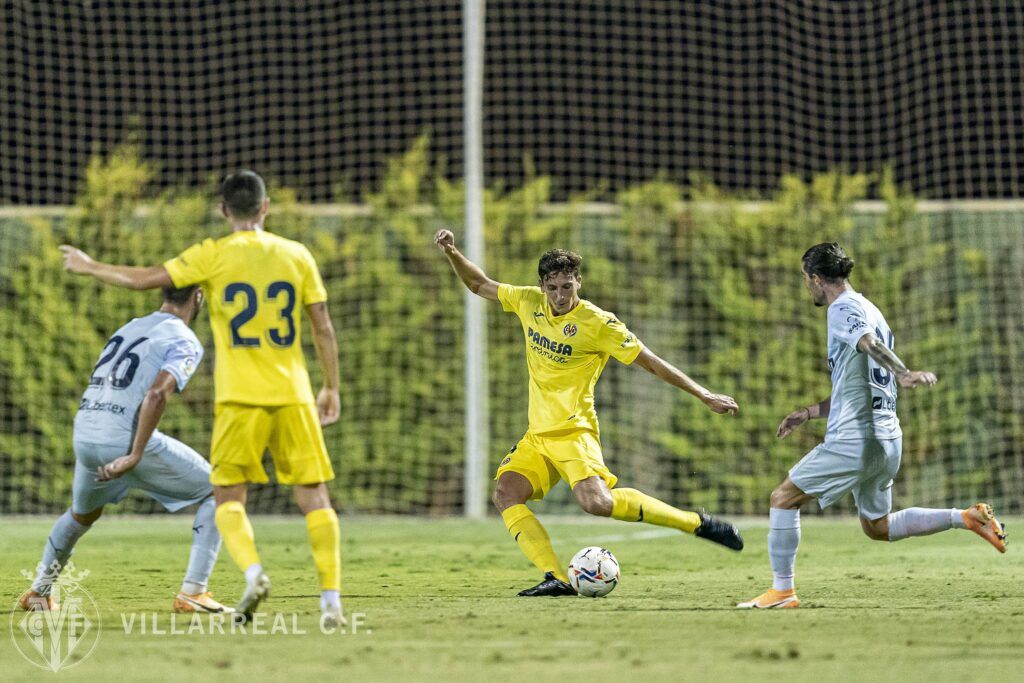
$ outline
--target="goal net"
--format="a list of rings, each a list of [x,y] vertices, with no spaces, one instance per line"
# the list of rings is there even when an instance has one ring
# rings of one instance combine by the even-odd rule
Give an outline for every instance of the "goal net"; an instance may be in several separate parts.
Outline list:
[[[740,416],[717,416],[644,372],[611,362],[597,389],[605,458],[620,480],[685,507],[762,514],[771,488],[824,431],[820,422],[778,441],[774,430],[787,412],[828,395],[824,316],[802,288],[798,258],[811,243],[838,239],[857,262],[851,281],[886,313],[902,358],[941,377],[936,389],[900,392],[905,461],[895,487],[896,501],[937,507],[987,499],[1009,513],[1024,510],[1024,434],[1018,337],[1024,332],[1024,204],[1020,204],[1024,87],[1019,77],[1024,13],[1018,4],[730,2],[487,2],[483,113],[487,270],[496,280],[531,285],[540,253],[557,245],[583,254],[584,296],[618,315],[649,347],[711,389],[738,398]],[[323,271],[340,345],[342,420],[324,432],[338,477],[330,486],[339,508],[354,511],[449,515],[463,511],[463,303],[461,286],[431,242],[436,229],[462,225],[462,19],[460,2],[146,3],[10,2],[1,4],[0,225],[0,513],[56,512],[68,504],[73,463],[70,426],[89,372],[108,336],[123,323],[158,306],[158,296],[119,291],[62,273],[56,245],[67,241],[113,263],[153,264],[226,229],[216,213],[215,180],[227,170],[250,166],[271,180],[273,203],[268,229],[308,244]],[[526,376],[520,323],[492,305],[489,311],[490,471],[526,430]],[[212,339],[205,314],[195,327],[209,354],[187,391],[174,399],[160,428],[208,455],[213,412]],[[252,508],[264,512],[292,511],[289,492],[273,485],[253,489]],[[564,486],[543,504],[552,511],[570,505]],[[150,512],[155,504],[134,496],[122,509]],[[315,387],[320,372],[308,348]]]

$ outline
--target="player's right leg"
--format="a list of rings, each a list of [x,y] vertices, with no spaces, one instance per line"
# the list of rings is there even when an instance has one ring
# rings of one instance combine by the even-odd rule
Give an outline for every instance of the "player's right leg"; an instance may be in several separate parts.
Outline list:
[[[771,589],[749,601],[738,603],[737,607],[742,609],[797,608],[800,603],[796,595],[794,579],[795,562],[800,540],[799,508],[813,497],[802,491],[788,476],[771,494],[770,525],[768,537],[768,548],[773,577],[773,585]]]
[[[129,488],[128,484],[121,479],[103,482],[98,481],[95,472],[96,467],[123,453],[123,447],[91,444],[76,441],[74,445],[76,459],[72,491],[72,506],[55,523],[49,535],[37,571],[37,576],[30,589],[22,596],[20,603],[23,609],[52,609],[55,605],[50,596],[52,586],[67,563],[77,542],[100,516],[105,505],[118,502],[126,496]]]
[[[278,482],[292,487],[296,502],[305,517],[309,542],[320,588],[321,628],[337,628],[347,623],[342,612],[340,530],[338,516],[331,503],[326,483],[334,479],[334,473],[327,451],[316,407],[313,403],[279,406],[273,412],[273,424],[269,446],[274,460]]]
[[[37,568],[37,576],[30,589],[20,596],[19,605],[24,611],[45,611],[59,608],[51,594],[52,588],[71,555],[78,540],[90,529],[92,525],[102,514],[103,506],[93,510],[79,514],[69,509],[57,520],[51,530],[40,562]]]
[[[492,496],[492,502],[500,513],[508,531],[524,554],[544,575],[544,579],[535,586],[522,591],[517,595],[525,597],[576,595],[553,548],[548,533],[525,503],[532,499],[542,499],[558,479],[557,474],[535,447],[528,436],[522,439],[503,460],[496,474],[497,483]]]

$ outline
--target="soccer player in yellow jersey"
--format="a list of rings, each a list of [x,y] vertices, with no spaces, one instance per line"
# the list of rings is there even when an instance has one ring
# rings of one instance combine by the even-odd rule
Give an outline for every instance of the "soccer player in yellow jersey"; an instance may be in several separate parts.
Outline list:
[[[740,551],[744,544],[735,526],[704,513],[680,510],[632,488],[614,488],[618,478],[609,471],[603,460],[593,390],[610,356],[625,364],[636,364],[666,382],[696,396],[715,413],[735,413],[739,408],[732,397],[711,393],[645,347],[614,315],[579,297],[581,256],[558,248],[543,254],[538,265],[539,287],[518,287],[493,281],[455,247],[453,232],[440,230],[434,239],[466,287],[482,298],[501,303],[504,311],[517,314],[523,328],[529,377],[529,431],[499,464],[492,500],[521,550],[546,577],[536,586],[518,593],[522,596],[557,596],[574,594],[545,529],[525,504],[529,500],[541,500],[561,478],[571,486],[575,499],[583,510],[594,515],[675,528]]]
[[[253,530],[245,510],[248,484],[269,481],[260,461],[269,447],[279,483],[294,486],[295,500],[305,516],[321,590],[322,624],[336,626],[344,623],[340,599],[340,553],[339,524],[324,483],[335,478],[320,428],[338,421],[340,406],[337,340],[326,305],[326,292],[314,259],[304,245],[263,231],[269,204],[264,181],[253,171],[238,171],[223,180],[221,209],[232,230],[226,237],[204,240],[163,264],[150,267],[125,267],[96,262],[77,249],[63,245],[65,269],[130,289],[200,285],[208,302],[215,347],[215,413],[211,452],[211,480],[217,505],[215,521],[230,555],[246,576],[246,588],[236,610],[248,620],[271,588],[256,549]],[[315,401],[301,346],[302,312],[308,313],[325,382]]]

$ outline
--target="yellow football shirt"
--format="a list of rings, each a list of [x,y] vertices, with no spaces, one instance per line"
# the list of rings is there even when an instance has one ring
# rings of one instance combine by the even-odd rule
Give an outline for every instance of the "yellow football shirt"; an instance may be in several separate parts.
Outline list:
[[[526,354],[529,373],[529,432],[540,435],[576,429],[587,429],[600,433],[594,401],[594,388],[610,356],[627,365],[632,363],[645,347],[615,316],[584,300],[566,314],[558,316],[552,314],[545,295],[538,287],[517,287],[501,283],[498,289],[498,297],[505,311],[515,313],[520,319],[525,337]]]
[[[215,397],[217,403],[234,402],[255,405],[283,405],[312,402],[313,394],[301,344],[302,312],[306,306],[327,300],[326,291],[314,259],[303,244],[267,232],[239,231],[218,239],[208,239],[192,246],[164,265],[176,287],[201,284],[209,312],[215,347]]]

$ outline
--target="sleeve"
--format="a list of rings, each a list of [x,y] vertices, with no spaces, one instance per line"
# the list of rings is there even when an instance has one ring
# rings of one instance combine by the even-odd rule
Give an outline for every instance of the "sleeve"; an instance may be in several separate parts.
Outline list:
[[[183,337],[170,340],[165,351],[163,363],[160,370],[169,372],[175,378],[179,392],[183,391],[201,361],[203,353],[202,346],[192,340]]]
[[[597,346],[600,352],[605,353],[626,365],[632,364],[644,348],[642,342],[620,321],[613,314],[608,314],[596,336]]]
[[[326,301],[328,297],[319,269],[314,258],[307,248],[303,247],[304,276],[302,286],[302,305],[305,306]]]
[[[502,305],[504,312],[517,313],[524,299],[533,288],[529,287],[520,287],[507,284],[499,284],[498,289],[498,300]]]
[[[857,350],[857,344],[864,335],[872,331],[863,308],[860,304],[854,301],[844,301],[829,308],[828,319],[829,334]]]
[[[216,253],[216,242],[212,239],[206,239],[200,243],[194,244],[176,257],[167,261],[163,264],[176,288],[180,288],[201,283],[206,281],[211,277]]]

